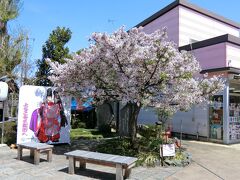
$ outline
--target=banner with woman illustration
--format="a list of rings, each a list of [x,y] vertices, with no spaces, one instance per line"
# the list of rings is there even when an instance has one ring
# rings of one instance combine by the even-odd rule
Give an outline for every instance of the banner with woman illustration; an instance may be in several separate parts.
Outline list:
[[[70,143],[70,129],[71,107],[71,97],[61,97],[59,94],[58,89],[53,87],[31,86],[23,86],[20,88],[19,99],[18,120],[17,143],[31,142],[31,141],[51,144],[66,143]]]

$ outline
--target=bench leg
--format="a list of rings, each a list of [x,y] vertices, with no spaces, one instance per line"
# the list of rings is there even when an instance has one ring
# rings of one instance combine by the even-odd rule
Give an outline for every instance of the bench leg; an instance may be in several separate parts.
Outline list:
[[[47,160],[48,162],[52,162],[52,149],[51,149],[47,151]]]
[[[80,169],[86,169],[86,162],[84,161],[79,161],[80,165]]]
[[[121,164],[116,164],[116,180],[123,180],[123,169]]]
[[[32,149],[30,149],[30,158],[34,158],[34,150]]]
[[[75,162],[74,157],[69,156],[69,164],[68,173],[70,174],[74,174],[74,172]]]
[[[18,149],[18,157],[17,155],[18,160],[21,160],[22,158],[22,148],[19,144]]]
[[[128,169],[127,167],[125,170],[124,178],[129,178],[129,177],[131,173],[131,168]]]
[[[39,165],[40,157],[40,151],[38,150],[34,150],[34,163],[35,165]]]

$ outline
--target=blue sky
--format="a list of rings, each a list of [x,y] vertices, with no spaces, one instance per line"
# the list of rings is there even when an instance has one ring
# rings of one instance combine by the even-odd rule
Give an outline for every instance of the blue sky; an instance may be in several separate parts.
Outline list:
[[[72,37],[70,41],[67,45],[72,53],[80,49],[88,46],[88,39],[92,32],[109,32],[109,34],[123,25],[128,29],[134,26],[172,2],[174,0],[67,0],[23,0],[23,5],[18,18],[10,23],[10,30],[20,26],[23,29],[29,34],[30,38],[29,42],[32,47],[31,54],[29,58],[31,60],[39,59],[42,55],[42,46],[48,38],[50,33],[58,26],[62,27],[64,26],[69,28],[72,32]],[[189,0],[189,2],[214,12],[227,18],[240,23],[240,16],[239,12],[240,2],[239,0]]]

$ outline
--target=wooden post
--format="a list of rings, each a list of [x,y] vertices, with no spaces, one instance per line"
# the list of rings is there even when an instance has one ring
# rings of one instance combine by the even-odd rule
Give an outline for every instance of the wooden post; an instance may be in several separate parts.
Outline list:
[[[30,158],[34,158],[34,150],[32,149],[30,149]]]
[[[69,156],[69,164],[68,173],[70,174],[74,174],[75,161],[74,158],[75,157]]]
[[[125,170],[124,178],[129,178],[129,177],[131,173],[131,168],[128,169],[127,167]]]
[[[40,151],[38,150],[34,150],[34,163],[35,165],[39,165],[40,157]]]
[[[86,169],[86,162],[82,160],[80,162],[80,168],[82,169]]]
[[[52,149],[51,149],[47,151],[47,160],[48,162],[52,162]]]
[[[123,180],[123,169],[121,164],[116,164],[116,180]]]
[[[163,160],[163,147],[164,146],[160,145],[160,154],[161,166],[165,165],[163,163],[164,158]]]
[[[20,160],[22,159],[22,148],[19,144],[18,147],[18,158],[17,156],[18,160]]]

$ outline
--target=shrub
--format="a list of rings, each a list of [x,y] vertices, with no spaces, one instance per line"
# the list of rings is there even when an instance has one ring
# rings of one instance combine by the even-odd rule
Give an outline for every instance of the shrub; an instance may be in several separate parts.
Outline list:
[[[103,124],[98,127],[99,132],[104,133],[102,134],[107,134],[111,133],[111,126],[107,124]]]
[[[132,148],[132,145],[130,139],[126,138],[113,138],[115,139],[110,139],[106,140],[102,143],[98,145],[96,150],[99,152],[112,154],[128,156],[132,156],[137,157],[137,152],[136,150]]]
[[[82,128],[86,128],[86,123],[80,121],[80,120],[76,120],[72,123],[72,127],[71,125],[72,129]]]
[[[136,139],[136,140],[133,144],[130,139],[126,138],[117,138],[106,140],[102,143],[103,144],[98,145],[96,150],[99,152],[113,154],[129,156],[133,156],[138,158],[137,165],[150,166],[155,166],[160,164],[160,145],[164,143],[163,142],[162,136],[160,136],[161,132],[161,127],[157,126],[149,126],[151,127],[143,126],[139,131],[139,135],[140,133],[141,137]],[[184,166],[190,163],[191,158],[190,158],[189,154],[179,150],[177,150],[176,155],[175,157],[169,157],[165,158],[165,164],[171,165],[174,166]],[[174,143],[170,138],[168,142],[169,143]]]
[[[4,125],[4,143],[6,143],[8,145],[15,144],[16,142],[17,130],[17,126],[16,122],[12,122],[14,121],[10,122],[5,122]],[[1,130],[1,134],[2,132],[2,125],[0,128]]]
[[[142,127],[138,128],[138,133],[142,136],[148,139],[153,137],[157,138],[155,137],[160,137],[160,136],[162,132],[162,126],[158,126],[150,125],[149,126],[143,125],[145,126],[140,126]]]
[[[158,161],[159,163],[159,153],[153,152],[145,152],[147,153],[140,152],[138,156],[137,166],[138,165],[145,165],[149,167],[154,167],[157,163]]]
[[[164,162],[168,165],[173,166],[183,166],[183,167],[189,164],[190,164],[191,160],[191,157],[189,153],[181,151],[182,150],[177,150],[176,153],[175,157],[169,157],[165,158]]]

